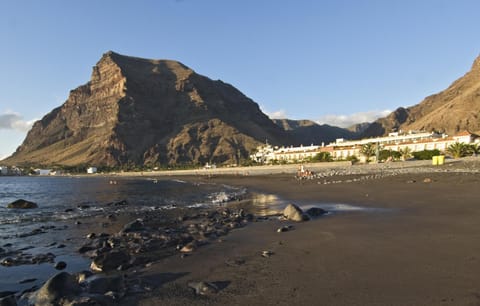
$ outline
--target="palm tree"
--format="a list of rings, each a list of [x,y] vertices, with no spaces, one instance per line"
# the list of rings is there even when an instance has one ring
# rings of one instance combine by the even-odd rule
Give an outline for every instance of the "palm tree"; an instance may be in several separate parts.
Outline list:
[[[468,154],[471,154],[475,156],[478,154],[480,154],[480,144],[476,143],[474,144],[472,144],[468,145]]]
[[[467,144],[456,142],[448,147],[446,151],[450,154],[451,154],[453,158],[460,158],[465,156],[468,154],[468,150],[469,146]]]
[[[362,146],[360,150],[360,154],[364,155],[366,157],[366,161],[367,163],[370,162],[370,158],[376,155],[377,149],[377,145],[374,143],[367,143],[363,145]]]
[[[400,147],[399,152],[401,155],[401,159],[405,161],[407,159],[411,157],[412,150],[407,146],[408,147],[401,148]]]

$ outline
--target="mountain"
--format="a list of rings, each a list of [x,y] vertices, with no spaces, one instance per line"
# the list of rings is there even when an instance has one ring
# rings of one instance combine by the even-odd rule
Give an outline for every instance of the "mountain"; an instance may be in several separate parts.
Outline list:
[[[326,144],[333,142],[338,138],[355,139],[358,137],[358,133],[349,130],[324,124],[320,125],[312,121],[307,120],[272,119],[276,124],[281,127],[290,135],[293,140],[292,145],[299,145],[301,144],[306,145],[315,144],[319,145],[323,143]]]
[[[221,81],[214,81],[197,73],[177,61],[145,59],[121,55],[110,51],[104,54],[95,66],[89,82],[71,91],[67,101],[35,123],[24,141],[12,156],[5,160],[10,164],[76,165],[83,164],[102,166],[141,165],[197,163],[237,163],[248,157],[248,152],[267,139],[273,144],[289,144],[289,137],[286,132],[275,124],[262,112],[257,104],[232,86]]]
[[[393,130],[401,130],[405,131],[414,130],[437,131],[452,135],[465,130],[476,133],[480,132],[480,55],[474,62],[470,71],[454,82],[446,89],[436,94],[427,97],[420,103],[414,106],[406,108],[399,108],[386,117],[377,120],[370,125],[361,136],[367,137],[384,135]]]

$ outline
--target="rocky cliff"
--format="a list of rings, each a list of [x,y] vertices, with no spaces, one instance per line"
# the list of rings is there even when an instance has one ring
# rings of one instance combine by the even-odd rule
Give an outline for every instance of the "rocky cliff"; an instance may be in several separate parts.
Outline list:
[[[446,89],[438,93],[425,98],[422,102],[414,106],[407,108],[399,108],[391,114],[372,123],[364,132],[362,136],[378,136],[386,134],[394,129],[407,131],[412,130],[438,131],[453,135],[461,131],[467,130],[471,132],[480,132],[480,56],[474,62],[470,71],[457,80]]]
[[[214,81],[195,72],[179,62],[167,60],[153,60],[124,56],[110,51],[103,55],[99,62],[95,65],[89,82],[71,91],[66,102],[35,123],[22,144],[6,162],[21,164],[53,164],[72,165],[85,164],[110,166],[197,163],[237,163],[248,157],[248,152],[267,139],[273,144],[289,144],[289,136],[262,113],[257,104],[232,86],[221,81]]]
[[[350,130],[325,124],[320,125],[312,121],[308,120],[273,119],[273,121],[287,132],[291,137],[292,141],[291,145],[308,145],[312,144],[319,145],[323,143],[326,144],[333,142],[338,138],[352,139],[356,139],[359,134]]]

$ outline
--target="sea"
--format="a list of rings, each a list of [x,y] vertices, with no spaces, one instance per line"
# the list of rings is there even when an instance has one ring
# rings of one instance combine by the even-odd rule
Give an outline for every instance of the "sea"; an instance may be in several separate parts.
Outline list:
[[[0,262],[6,258],[21,254],[28,256],[50,253],[55,254],[55,262],[64,261],[68,263],[65,271],[74,272],[88,269],[91,260],[78,254],[78,238],[83,236],[91,229],[80,226],[97,217],[123,213],[130,214],[180,207],[205,207],[222,205],[226,202],[244,197],[247,189],[220,184],[192,182],[144,177],[136,178],[110,177],[86,177],[64,176],[35,177],[25,176],[13,177],[5,176],[0,178]],[[55,270],[53,262],[40,264],[28,264],[8,267],[0,265],[0,292],[7,291],[19,292],[37,287],[59,271]],[[38,203],[38,209],[7,209],[8,204],[18,199],[22,199]]]

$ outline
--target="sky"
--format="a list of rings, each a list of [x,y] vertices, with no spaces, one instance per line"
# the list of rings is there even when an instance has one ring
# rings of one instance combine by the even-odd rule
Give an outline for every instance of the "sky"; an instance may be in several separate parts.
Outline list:
[[[262,110],[272,118],[307,119],[343,127],[356,123],[373,120],[398,108],[417,104],[425,97],[443,90],[469,70],[475,58],[480,55],[480,0],[445,1],[441,0],[170,0],[91,0],[75,1],[53,0],[0,0],[0,159],[13,153],[24,139],[28,130],[34,122],[65,102],[71,90],[89,81],[92,68],[105,52],[110,50],[126,55],[148,58],[178,60],[202,75],[229,83],[259,104]]]

